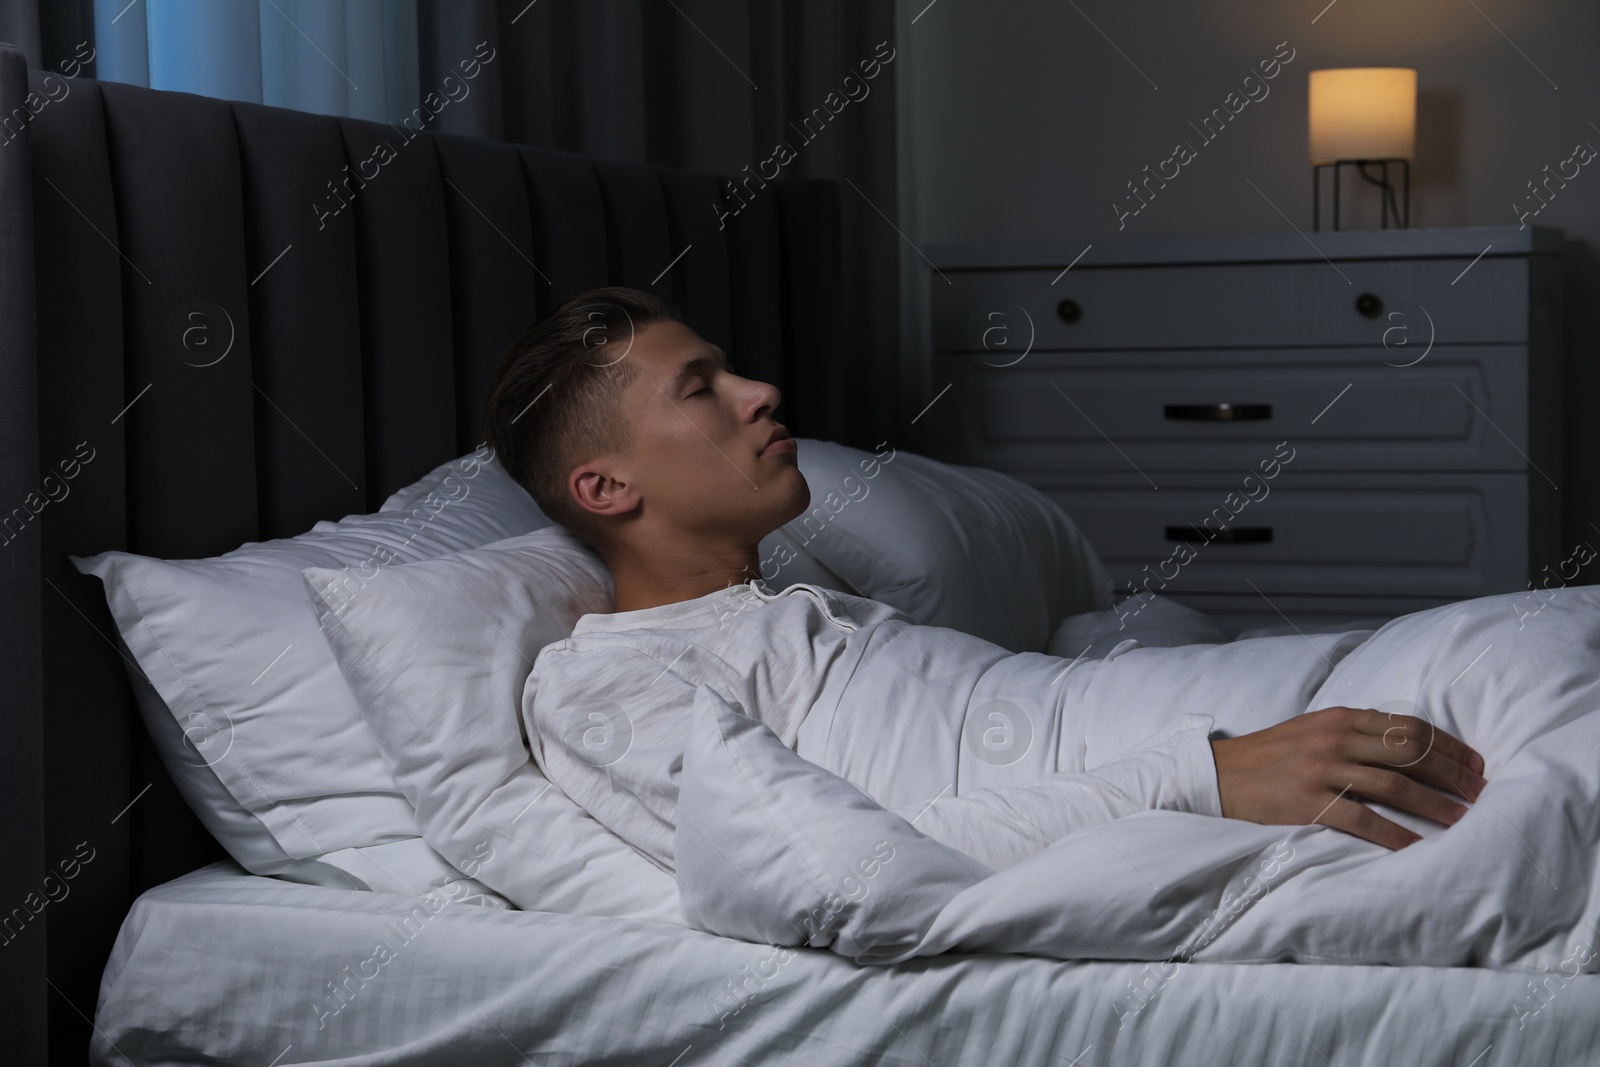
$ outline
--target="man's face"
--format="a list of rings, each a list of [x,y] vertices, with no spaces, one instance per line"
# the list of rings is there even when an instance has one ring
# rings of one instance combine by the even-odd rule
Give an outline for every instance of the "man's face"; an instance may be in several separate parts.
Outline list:
[[[771,416],[782,395],[775,386],[739,376],[728,369],[725,354],[682,323],[666,321],[636,328],[630,344],[621,340],[596,353],[597,360],[633,360],[633,379],[624,390],[622,413],[632,427],[633,440],[626,451],[595,461],[637,498],[641,512],[682,531],[754,542],[804,511],[810,501],[810,490],[796,460],[797,445]]]

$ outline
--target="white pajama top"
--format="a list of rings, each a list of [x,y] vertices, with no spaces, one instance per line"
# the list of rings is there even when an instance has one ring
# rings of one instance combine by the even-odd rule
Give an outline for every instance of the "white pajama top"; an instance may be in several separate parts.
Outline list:
[[[677,786],[697,685],[708,685],[774,731],[798,755],[838,774],[927,834],[998,868],[1015,863],[1074,830],[1144,810],[1160,808],[1222,815],[1210,741],[1211,716],[1183,714],[1134,751],[1087,768],[1062,680],[1077,664],[1040,653],[1016,653],[947,627],[924,627],[882,602],[799,583],[775,593],[758,578],[693,599],[638,610],[580,616],[570,637],[541,649],[523,694],[522,717],[534,759],[550,780],[603,824],[666,870],[672,872]]]

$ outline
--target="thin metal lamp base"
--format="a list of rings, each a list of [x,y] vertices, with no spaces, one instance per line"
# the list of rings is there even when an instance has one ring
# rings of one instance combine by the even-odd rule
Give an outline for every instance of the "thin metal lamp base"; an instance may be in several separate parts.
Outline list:
[[[1363,179],[1383,189],[1380,202],[1382,227],[1387,230],[1392,213],[1396,228],[1409,228],[1410,161],[1402,158],[1346,160],[1313,165],[1313,217],[1314,231],[1320,230],[1320,196],[1321,174],[1327,168],[1333,168],[1332,229],[1336,231],[1340,228],[1340,190],[1342,167],[1354,166]],[[1396,204],[1395,189],[1389,178],[1389,166],[1391,162],[1400,165],[1403,184],[1400,201]],[[1382,179],[1370,176],[1365,169],[1370,165],[1381,165]]]

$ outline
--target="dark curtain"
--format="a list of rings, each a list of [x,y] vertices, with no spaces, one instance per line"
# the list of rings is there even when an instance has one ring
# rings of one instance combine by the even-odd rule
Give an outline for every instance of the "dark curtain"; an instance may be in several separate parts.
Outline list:
[[[497,50],[466,101],[443,109],[435,127],[447,132],[497,138],[595,156],[735,176],[770,159],[780,141],[792,145],[796,157],[780,170],[783,177],[824,177],[839,181],[842,214],[843,346],[832,374],[840,386],[826,437],[867,449],[893,436],[899,392],[899,238],[892,225],[897,206],[895,62],[883,63],[869,82],[858,64],[895,53],[894,10],[892,0],[447,0],[419,0],[420,88],[426,94],[485,40]],[[832,92],[838,114],[800,129]]]

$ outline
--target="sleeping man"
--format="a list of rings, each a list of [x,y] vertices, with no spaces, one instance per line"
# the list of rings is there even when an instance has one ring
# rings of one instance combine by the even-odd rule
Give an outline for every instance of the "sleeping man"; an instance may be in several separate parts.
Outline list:
[[[698,686],[708,685],[769,728],[797,754],[838,774],[930,836],[998,869],[1018,862],[1077,829],[1160,808],[1269,824],[1324,824],[1394,850],[1420,838],[1362,803],[1371,799],[1446,825],[1457,822],[1484,786],[1482,757],[1455,737],[1417,718],[1341,706],[1312,711],[1257,732],[1213,739],[1210,716],[1182,715],[1142,745],[1096,766],[1084,766],[1062,681],[1073,664],[1041,653],[1012,653],[985,640],[941,627],[925,627],[881,602],[803,584],[773,590],[759,575],[760,540],[808,508],[811,492],[796,460],[797,444],[774,418],[779,389],[735,373],[723,352],[683,324],[671,306],[642,291],[609,287],[580,295],[543,318],[501,357],[485,406],[485,434],[501,463],[547,513],[602,556],[614,579],[615,612],[581,616],[572,635],[538,653],[524,698],[523,721],[534,759],[550,779],[598,820],[668,872],[674,871],[677,784]],[[980,710],[996,706],[992,685],[1035,710],[1027,756],[998,769],[962,744]]]

